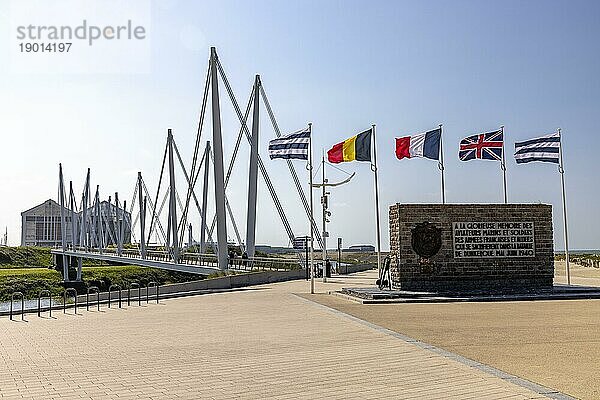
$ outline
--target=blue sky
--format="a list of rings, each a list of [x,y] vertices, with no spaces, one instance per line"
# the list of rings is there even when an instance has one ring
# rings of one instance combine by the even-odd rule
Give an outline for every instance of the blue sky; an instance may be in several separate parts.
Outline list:
[[[151,1],[151,23],[147,30],[151,51],[149,73],[16,74],[4,62],[0,67],[0,127],[4,145],[0,162],[0,227],[8,226],[10,243],[20,242],[20,212],[48,198],[56,198],[58,161],[80,194],[86,167],[92,168],[93,185],[99,184],[104,195],[118,191],[121,197],[131,198],[137,170],[141,170],[154,191],[168,126],[174,129],[176,141],[190,165],[210,46],[214,44],[240,103],[245,107],[255,73],[259,72],[282,131],[294,131],[313,121],[315,158],[332,145],[377,123],[384,247],[388,247],[387,208],[393,202],[440,202],[439,172],[434,161],[419,159],[397,161],[394,154],[394,137],[414,134],[444,124],[447,200],[452,203],[493,203],[502,202],[502,177],[498,163],[482,161],[459,162],[457,149],[460,138],[505,125],[509,202],[553,204],[556,249],[564,248],[559,175],[556,166],[548,164],[516,165],[512,156],[513,142],[563,129],[571,248],[599,248],[600,228],[596,120],[600,102],[600,23],[600,3],[592,1],[252,1]],[[367,163],[346,163],[340,167],[357,175],[350,184],[332,190],[331,237],[343,237],[345,245],[375,242],[372,175]],[[297,235],[306,234],[307,225],[283,162],[266,162]],[[284,246],[288,242],[263,182],[259,181],[258,242]],[[245,142],[228,194],[243,235],[248,148]],[[222,96],[225,159],[230,157],[239,126],[226,97]],[[0,7],[0,51],[6,56],[13,32],[8,31],[9,11],[4,2]],[[261,154],[267,159],[266,142],[274,136],[263,108],[261,119]],[[304,165],[297,161],[298,173],[306,180]],[[344,177],[330,170],[332,180]]]

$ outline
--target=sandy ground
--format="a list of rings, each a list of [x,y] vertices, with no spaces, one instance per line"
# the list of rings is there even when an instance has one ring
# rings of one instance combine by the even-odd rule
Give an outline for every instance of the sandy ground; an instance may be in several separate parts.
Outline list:
[[[593,286],[600,286],[600,269],[580,266],[569,262],[570,266],[571,284]],[[554,280],[555,284],[567,284],[565,262],[563,261],[557,261],[555,264],[555,276]]]
[[[583,399],[600,399],[600,300],[540,301],[518,302],[364,305],[334,296],[321,294],[307,297],[331,307],[384,327],[495,367],[506,372]],[[600,270],[571,265],[572,283],[576,284],[600,286]],[[557,283],[564,281],[564,263],[556,263]]]

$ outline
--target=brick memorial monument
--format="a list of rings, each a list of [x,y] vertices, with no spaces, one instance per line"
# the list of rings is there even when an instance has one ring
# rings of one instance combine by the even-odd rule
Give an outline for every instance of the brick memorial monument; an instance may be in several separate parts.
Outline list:
[[[390,251],[392,260],[390,271],[392,289],[402,290],[452,293],[477,292],[521,292],[535,290],[551,290],[553,286],[554,264],[552,209],[551,205],[535,204],[492,204],[468,205],[454,204],[450,205],[436,204],[397,204],[390,207]]]

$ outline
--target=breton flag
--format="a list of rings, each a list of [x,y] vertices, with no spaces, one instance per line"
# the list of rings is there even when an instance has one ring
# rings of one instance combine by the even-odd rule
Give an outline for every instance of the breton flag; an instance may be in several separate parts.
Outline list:
[[[338,163],[350,161],[371,161],[371,146],[372,128],[333,146],[327,153],[329,162],[334,163]]]
[[[503,130],[501,129],[496,131],[474,135],[465,138],[460,142],[459,157],[460,161],[466,161],[474,159],[479,159],[499,161],[503,162]]]
[[[441,128],[437,129],[420,134],[400,138],[396,138],[396,155],[399,160],[406,158],[421,157],[440,161],[440,150]]]
[[[269,155],[271,159],[279,158],[286,159],[295,159],[308,160],[310,137],[310,129],[306,129],[269,141]]]
[[[557,132],[555,133],[521,142],[515,143],[515,158],[517,163],[526,163],[536,161],[544,162],[559,163],[560,139],[560,134]]]

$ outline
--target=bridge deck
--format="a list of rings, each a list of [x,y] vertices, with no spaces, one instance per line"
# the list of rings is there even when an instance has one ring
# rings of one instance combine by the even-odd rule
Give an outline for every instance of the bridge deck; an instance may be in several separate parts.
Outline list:
[[[126,251],[120,256],[115,253],[114,250],[107,250],[101,253],[97,250],[91,251],[75,250],[69,249],[63,252],[63,249],[52,249],[51,253],[55,255],[64,255],[73,257],[121,263],[195,274],[206,276],[222,270],[219,267],[215,256],[211,254],[206,255],[202,254],[191,253],[182,255],[181,262],[175,263],[168,259],[168,255],[163,252],[149,252],[147,257],[143,260],[137,253],[130,251]],[[247,260],[238,259],[233,260],[226,270],[238,271],[243,270],[249,271],[254,270],[288,270],[299,264],[296,260],[258,258]]]

